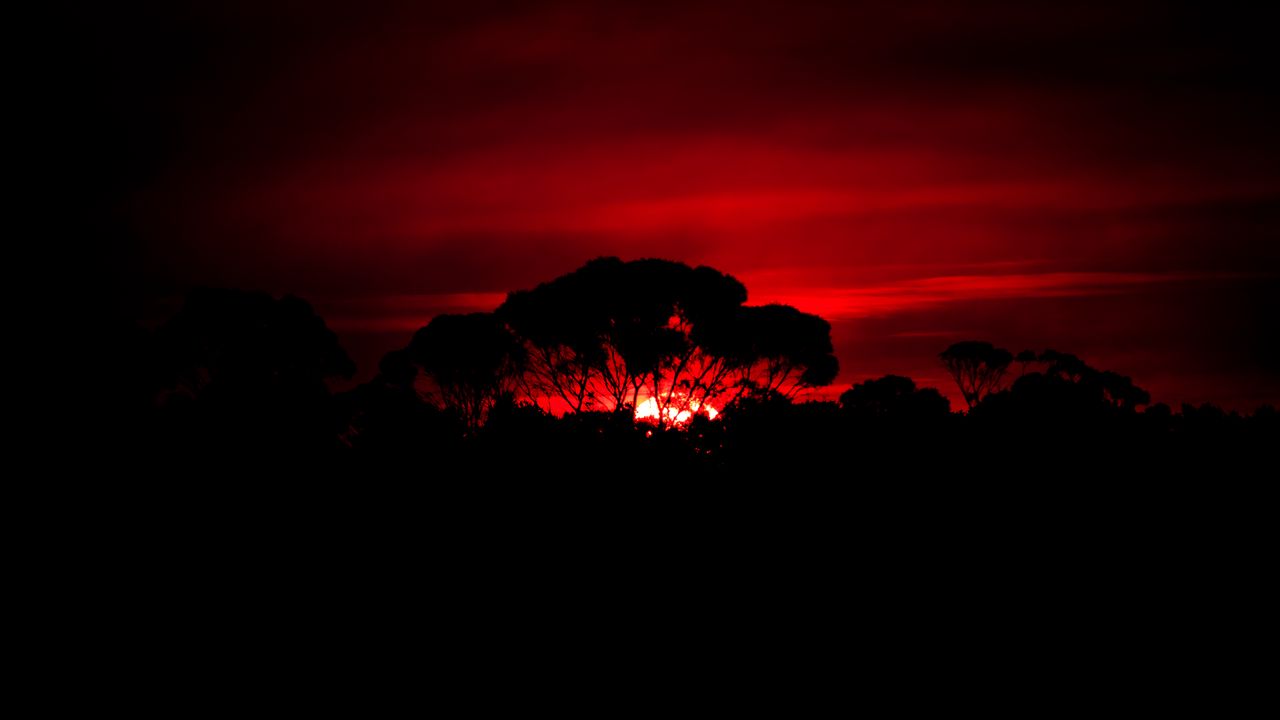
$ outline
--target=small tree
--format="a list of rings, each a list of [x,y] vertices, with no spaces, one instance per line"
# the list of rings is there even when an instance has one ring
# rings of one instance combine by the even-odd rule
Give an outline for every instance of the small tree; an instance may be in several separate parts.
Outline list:
[[[1012,354],[1007,350],[995,347],[991,343],[978,341],[964,341],[952,345],[939,355],[942,362],[955,380],[970,410],[985,396],[998,388],[1013,358]]]

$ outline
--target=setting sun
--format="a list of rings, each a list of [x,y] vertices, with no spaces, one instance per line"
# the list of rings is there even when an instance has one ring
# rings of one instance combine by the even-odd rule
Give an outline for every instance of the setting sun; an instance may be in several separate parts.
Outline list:
[[[640,404],[636,409],[635,416],[637,420],[657,420],[663,416],[673,424],[680,425],[688,423],[696,413],[705,410],[706,415],[711,419],[715,419],[720,411],[709,405],[704,407],[696,400],[690,402],[688,408],[674,407],[667,407],[664,412],[660,412],[658,404],[654,398],[650,397]]]

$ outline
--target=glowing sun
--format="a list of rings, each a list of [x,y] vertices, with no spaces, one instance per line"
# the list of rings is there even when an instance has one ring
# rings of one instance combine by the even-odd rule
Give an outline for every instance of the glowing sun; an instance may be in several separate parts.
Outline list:
[[[704,407],[696,400],[690,402],[687,408],[667,407],[662,414],[670,422],[677,425],[687,424],[695,415],[703,410],[710,419],[715,419],[719,413],[715,408],[708,405]],[[650,397],[638,405],[635,412],[636,420],[644,420],[648,419],[657,420],[661,417],[658,404],[654,398]]]

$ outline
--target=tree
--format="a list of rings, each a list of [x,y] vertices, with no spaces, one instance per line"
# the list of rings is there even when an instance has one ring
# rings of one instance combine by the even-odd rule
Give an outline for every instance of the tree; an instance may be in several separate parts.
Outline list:
[[[913,380],[904,376],[887,375],[878,379],[870,379],[854,385],[840,396],[840,404],[846,413],[859,420],[885,420],[899,422],[923,422],[944,418],[950,414],[950,401],[933,388],[917,388]]]
[[[337,396],[339,408],[345,421],[345,428],[342,438],[344,444],[364,455],[394,460],[421,455],[428,450],[437,456],[453,442],[461,438],[463,429],[456,416],[448,415],[426,401],[414,385],[419,372],[405,348],[388,352],[380,361],[379,372],[371,381]]]
[[[738,312],[742,335],[750,344],[748,352],[741,365],[745,380],[766,393],[776,392],[788,397],[800,388],[826,385],[833,381],[838,369],[830,338],[830,324],[818,316],[801,312],[790,306],[773,304],[760,307],[743,307]]]
[[[309,303],[290,295],[275,299],[265,293],[220,289],[197,289],[190,293],[181,311],[157,332],[176,390],[194,395],[213,389],[256,389],[260,386],[290,384],[317,385],[332,377],[352,377],[355,366],[337,341],[337,337],[313,311]]]
[[[687,349],[684,334],[671,325],[688,266],[654,259],[625,263],[616,258],[599,258],[570,273],[526,291],[512,292],[496,313],[521,339],[529,357],[521,378],[523,391],[531,400],[558,400],[574,412],[635,404],[648,378],[664,364]]]
[[[955,380],[969,408],[973,408],[984,396],[998,388],[1013,358],[1012,354],[1007,350],[995,347],[991,343],[978,341],[963,341],[952,345],[939,355],[942,362]]]
[[[1032,363],[1037,361],[1037,355],[1033,350],[1025,349],[1016,355],[1015,359],[1021,366],[1021,370],[1020,375],[1025,376],[1027,370],[1027,366]]]
[[[337,428],[326,380],[352,377],[356,368],[333,334],[305,301],[289,295],[276,299],[265,293],[218,289],[198,289],[190,293],[182,310],[156,332],[156,345],[160,358],[157,402],[166,412],[170,429],[183,424],[188,436],[208,446],[283,452],[304,445],[311,447],[336,442]]]
[[[1079,382],[1096,373],[1096,371],[1074,354],[1061,352],[1051,349],[1047,349],[1039,356],[1039,362],[1047,364],[1046,374],[1059,376],[1072,382]]]
[[[616,258],[600,258],[573,272],[529,290],[512,293],[496,313],[522,342],[527,360],[521,375],[521,391],[533,402],[558,403],[573,412],[644,407],[662,424],[719,408],[749,393],[779,393],[791,397],[803,389],[831,383],[838,371],[827,321],[787,306],[746,307],[746,288],[737,280],[711,268],[653,259],[624,262]]]
[[[1150,403],[1150,396],[1148,392],[1134,384],[1131,378],[1111,371],[1100,371],[1092,367],[1075,355],[1049,349],[1041,354],[1039,361],[1047,364],[1046,375],[1058,377],[1089,389],[1117,409],[1133,410],[1138,406]]]
[[[1121,375],[1111,371],[1103,371],[1096,376],[1106,397],[1117,409],[1134,410],[1138,406],[1150,403],[1151,397],[1147,391],[1135,385],[1130,377]]]
[[[432,380],[444,406],[456,412],[472,431],[483,424],[487,412],[500,397],[513,391],[523,358],[522,348],[507,327],[492,313],[473,313],[462,315],[449,314],[437,316],[415,334],[407,350],[408,358]]]

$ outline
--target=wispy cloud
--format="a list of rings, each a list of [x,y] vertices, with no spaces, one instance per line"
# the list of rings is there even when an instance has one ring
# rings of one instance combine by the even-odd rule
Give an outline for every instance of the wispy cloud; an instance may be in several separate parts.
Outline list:
[[[882,316],[953,302],[984,300],[1013,300],[1035,298],[1070,297],[1122,293],[1144,285],[1220,278],[1217,274],[1177,273],[1053,272],[1047,273],[992,275],[954,275],[914,279],[854,287],[768,287],[752,293],[753,304],[785,303],[830,319]]]
[[[832,320],[885,316],[954,302],[1092,296],[1130,292],[1139,287],[1162,283],[1218,280],[1229,277],[1219,273],[1048,272],[1042,273],[949,275],[862,285],[815,287],[782,283],[751,284],[750,304],[784,303]],[[403,294],[319,300],[315,303],[332,328],[340,332],[413,332],[438,314],[492,311],[505,300],[505,293],[467,293]],[[931,334],[916,332],[901,335]]]

